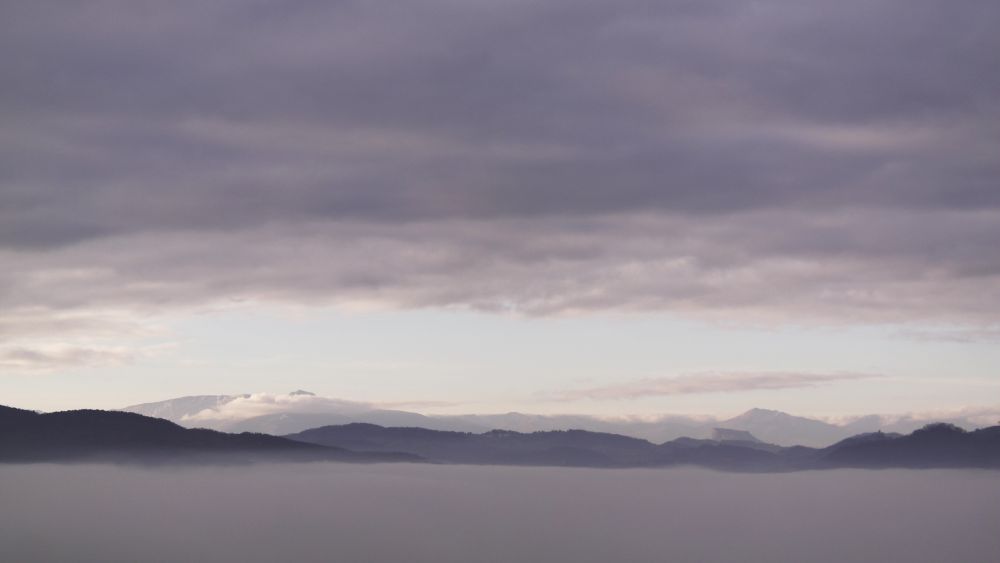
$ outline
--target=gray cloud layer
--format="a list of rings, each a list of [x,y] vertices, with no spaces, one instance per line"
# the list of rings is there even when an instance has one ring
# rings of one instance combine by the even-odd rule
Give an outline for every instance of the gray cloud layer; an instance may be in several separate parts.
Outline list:
[[[586,399],[606,400],[611,399],[634,399],[658,396],[782,389],[807,387],[838,382],[880,377],[874,374],[841,373],[821,374],[781,372],[758,372],[756,373],[714,373],[645,379],[620,383],[612,385],[564,392],[557,395],[557,399],[571,401]]]
[[[992,1],[891,0],[720,2],[656,2],[209,2],[16,3],[0,8],[0,255],[0,311],[43,326],[74,314],[98,323],[106,311],[146,311],[239,298],[300,302],[370,301],[401,307],[448,306],[547,314],[600,309],[661,310],[788,319],[923,320],[990,326],[1000,320],[1000,76],[996,64],[1000,5]]]
[[[116,364],[130,361],[134,358],[129,352],[120,350],[92,349],[73,347],[69,348],[51,350],[24,348],[11,348],[0,350],[0,369],[8,370],[44,370],[84,364],[89,365],[95,365]]]

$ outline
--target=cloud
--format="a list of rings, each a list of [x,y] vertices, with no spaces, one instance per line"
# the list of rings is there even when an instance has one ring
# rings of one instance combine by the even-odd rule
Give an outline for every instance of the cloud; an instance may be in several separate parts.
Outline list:
[[[45,371],[68,368],[90,366],[113,365],[129,363],[135,359],[135,354],[130,351],[119,349],[103,349],[72,347],[61,347],[45,349],[35,348],[15,347],[0,350],[0,370],[21,371]]]
[[[967,272],[968,264],[947,251],[951,237],[921,229],[922,221],[869,213],[867,222],[854,227],[847,217],[828,216],[815,222],[763,213],[716,222],[692,218],[641,215],[539,221],[441,222],[389,225],[358,223],[284,225],[236,233],[145,235],[97,240],[43,253],[6,253],[11,289],[0,297],[0,306],[12,309],[28,304],[47,303],[46,311],[132,311],[151,313],[237,300],[318,304],[370,303],[387,307],[452,307],[542,315],[607,310],[642,311],[661,310],[733,320],[758,319],[792,322],[811,319],[857,322],[951,319],[965,323],[988,323],[999,314],[991,304],[1000,302],[997,274]],[[999,214],[962,218],[961,236],[988,261],[989,231],[1000,224]],[[893,248],[886,224],[896,220],[912,231],[906,252]],[[793,241],[775,232],[774,224],[803,235]],[[89,267],[85,279],[61,274],[62,270]]]
[[[921,330],[913,329],[901,331],[900,336],[910,339],[923,342],[945,342],[962,344],[966,343],[1000,341],[1000,326],[984,326],[976,329],[964,328],[947,328],[925,329]]]
[[[192,415],[186,415],[182,417],[183,424],[213,423],[237,421],[255,417],[279,413],[287,414],[323,413],[358,414],[369,410],[373,407],[366,403],[323,397],[300,392],[284,394],[256,393],[238,397]]]
[[[753,372],[749,373],[713,373],[657,378],[651,378],[586,389],[572,390],[555,394],[553,398],[557,400],[574,401],[587,399],[600,400],[629,400],[660,396],[712,393],[728,393],[761,390],[771,390],[810,387],[839,382],[874,378],[880,376],[873,374],[845,373],[822,374],[781,372]]]
[[[438,400],[415,400],[411,401],[380,402],[374,405],[376,408],[393,410],[398,409],[421,409],[430,408],[455,407],[468,404],[466,402],[462,402]]]
[[[1000,17],[1000,6],[989,1],[877,0],[730,3],[625,1],[346,3],[251,4],[226,0],[141,6],[131,3],[20,3],[0,18],[3,129],[0,136],[0,317],[30,312],[35,327],[57,323],[55,335],[86,322],[130,332],[156,314],[241,300],[288,303],[374,304],[385,307],[448,307],[542,315],[614,310],[655,311],[760,322],[939,322],[978,329],[1000,320],[1000,164],[996,161],[1000,79],[994,60],[1000,41],[989,24]],[[33,345],[26,326],[0,330],[9,345]]]

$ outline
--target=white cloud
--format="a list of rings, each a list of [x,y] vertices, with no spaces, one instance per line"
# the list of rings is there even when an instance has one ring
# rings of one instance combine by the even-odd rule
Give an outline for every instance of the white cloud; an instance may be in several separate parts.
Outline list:
[[[260,416],[282,413],[289,414],[325,413],[358,414],[369,410],[373,407],[366,403],[322,397],[311,394],[293,393],[284,394],[256,393],[245,396],[239,396],[232,400],[211,408],[203,410],[195,414],[182,417],[181,421],[186,425],[205,424],[237,421]]]

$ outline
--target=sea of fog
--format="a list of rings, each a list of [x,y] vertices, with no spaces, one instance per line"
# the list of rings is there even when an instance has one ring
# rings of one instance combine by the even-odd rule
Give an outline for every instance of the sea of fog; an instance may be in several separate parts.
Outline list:
[[[821,562],[878,561],[977,562],[1000,561],[1000,471],[822,471],[781,474],[732,474],[693,469],[629,470],[411,465],[315,464],[152,469],[93,465],[0,465],[0,561],[216,561],[465,562],[670,562],[700,561]]]

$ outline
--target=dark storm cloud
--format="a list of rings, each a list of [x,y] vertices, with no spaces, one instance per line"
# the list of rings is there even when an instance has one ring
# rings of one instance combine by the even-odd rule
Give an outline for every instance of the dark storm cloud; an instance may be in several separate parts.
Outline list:
[[[668,309],[707,313],[747,308],[764,315],[996,322],[1000,271],[1000,137],[999,6],[994,2],[901,1],[770,2],[155,2],[21,3],[0,7],[0,260],[0,308],[39,319],[60,311],[115,307],[151,309],[238,297],[284,300],[377,301],[397,306],[456,306],[546,313],[596,309]]]

